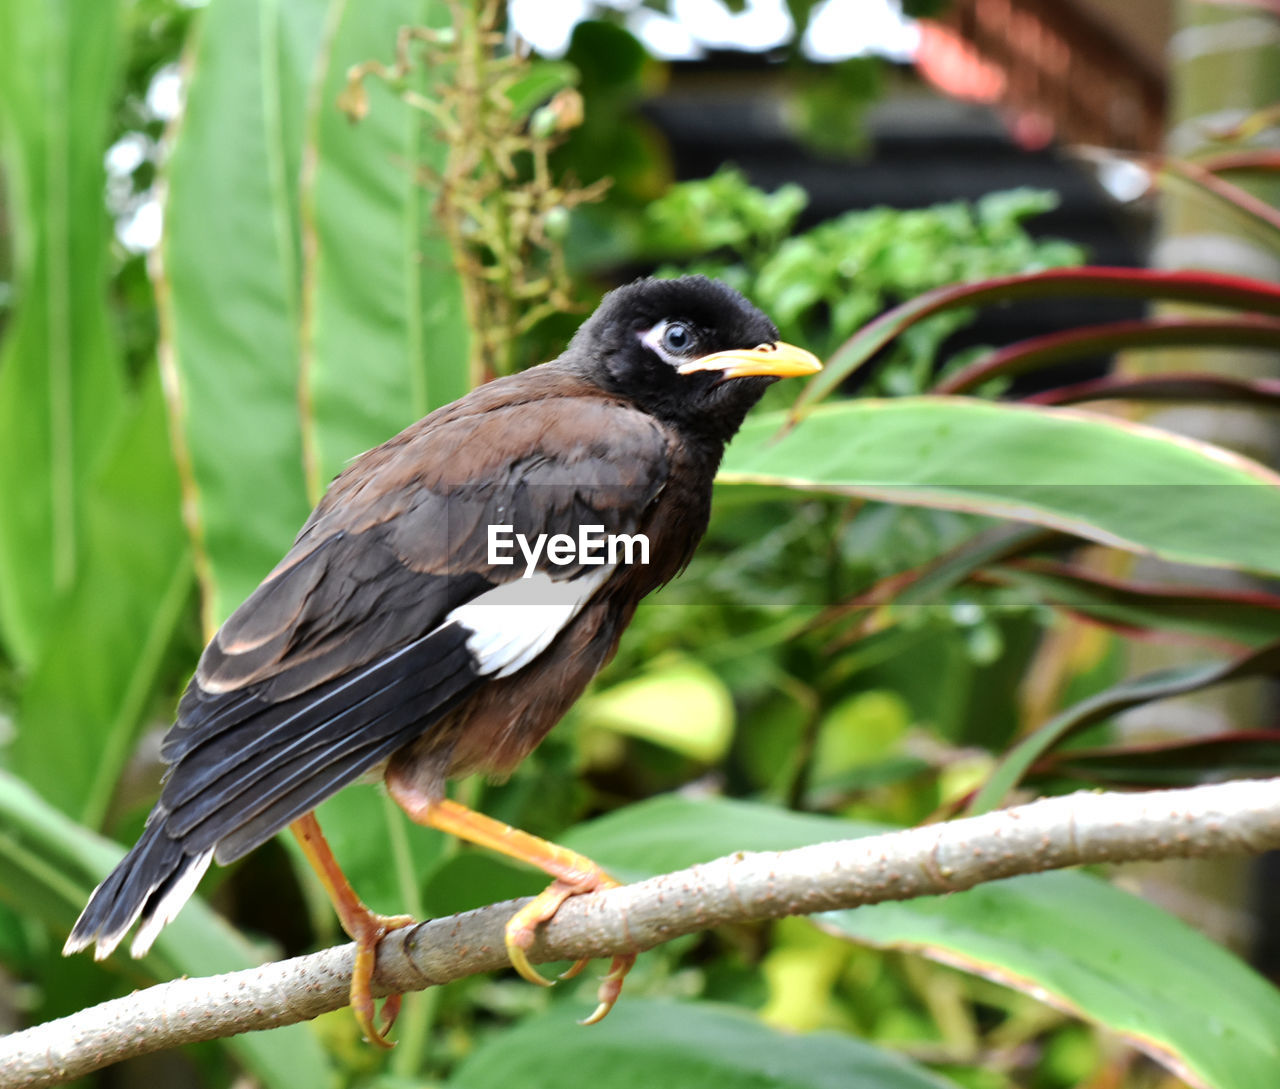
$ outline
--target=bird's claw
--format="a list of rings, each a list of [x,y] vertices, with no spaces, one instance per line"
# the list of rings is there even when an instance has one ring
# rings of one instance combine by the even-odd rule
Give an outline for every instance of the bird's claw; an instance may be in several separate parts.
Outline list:
[[[611,1011],[621,993],[624,979],[636,961],[636,954],[616,955],[612,960],[610,970],[602,979],[597,993],[598,1005],[591,1015],[578,1023],[585,1026],[598,1023]]]
[[[590,961],[583,959],[577,961],[557,977],[557,981],[568,981],[578,976]]]
[[[528,960],[527,951],[533,944],[537,927],[552,918],[565,900],[579,891],[564,881],[557,879],[540,894],[513,915],[505,929],[505,943],[509,958],[514,968],[521,977],[538,986],[549,987],[554,983],[536,970]],[[576,965],[569,971],[575,974],[582,969]]]
[[[386,1037],[394,1024],[401,1006],[402,996],[398,994],[388,995],[383,1004],[380,1030],[376,1024],[376,1007],[372,992],[372,984],[378,945],[385,936],[393,931],[413,924],[414,918],[408,915],[386,916],[368,912],[355,928],[359,933],[352,935],[358,945],[350,988],[350,1004],[358,1024],[369,1041],[377,1046],[389,1049],[395,1044]]]
[[[505,929],[505,943],[510,961],[519,975],[530,982],[543,987],[552,986],[555,981],[547,979],[532,966],[526,953],[533,943],[537,927],[551,919],[563,903],[572,896],[617,887],[619,882],[601,871],[595,871],[587,880],[576,884],[558,878],[540,894],[513,915]],[[613,957],[610,970],[602,979],[598,993],[599,1004],[591,1015],[579,1023],[586,1025],[594,1024],[603,1019],[614,1006],[622,990],[623,980],[635,961],[635,953]],[[581,973],[588,960],[577,961],[558,977],[561,981],[571,979]]]

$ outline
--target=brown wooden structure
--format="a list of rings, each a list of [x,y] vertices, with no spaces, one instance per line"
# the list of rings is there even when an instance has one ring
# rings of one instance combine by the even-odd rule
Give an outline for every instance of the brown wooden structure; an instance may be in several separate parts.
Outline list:
[[[1132,151],[1157,152],[1161,145],[1166,93],[1163,75],[1145,53],[1088,7],[1063,0],[955,0],[943,19],[921,21],[922,37],[915,64],[922,77],[949,96],[992,104],[1001,110],[1016,141],[1026,148],[1039,148],[1053,141],[1104,146]]]

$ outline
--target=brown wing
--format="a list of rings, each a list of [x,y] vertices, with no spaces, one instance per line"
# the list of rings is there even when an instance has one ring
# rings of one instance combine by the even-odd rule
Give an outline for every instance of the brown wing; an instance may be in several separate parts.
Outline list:
[[[161,798],[166,828],[193,853],[215,847],[222,862],[244,853],[420,733],[474,690],[483,679],[465,626],[444,622],[452,611],[522,574],[523,562],[498,567],[488,561],[487,525],[498,521],[525,535],[571,533],[584,521],[605,527],[605,532],[634,532],[667,478],[667,436],[650,417],[553,375],[530,373],[486,388],[425,420],[359,459],[336,480],[281,563],[223,626],[206,650],[161,752],[172,767]],[[551,569],[544,561],[538,567],[564,581],[583,573],[572,567]]]
[[[516,400],[470,413],[459,411],[468,398],[437,423],[432,416],[357,460],[338,477],[299,534],[292,549],[216,634],[199,662],[196,679],[205,692],[230,692],[260,683],[269,698],[285,698],[345,672],[436,626],[450,610],[492,587],[521,576],[525,561],[497,567],[489,563],[487,526],[504,523],[531,539],[539,534],[576,533],[579,524],[601,524],[610,533],[634,532],[667,478],[666,438],[652,418],[595,395]],[[558,576],[576,577],[579,568],[556,568]]]

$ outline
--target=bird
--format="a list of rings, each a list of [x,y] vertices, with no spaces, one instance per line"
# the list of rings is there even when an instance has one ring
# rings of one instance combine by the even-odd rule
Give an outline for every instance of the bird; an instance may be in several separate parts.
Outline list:
[[[329,849],[313,810],[347,784],[376,775],[410,819],[531,864],[554,880],[506,924],[506,950],[519,975],[548,985],[527,959],[536,930],[571,896],[616,886],[617,882],[592,860],[466,808],[446,795],[446,781],[478,773],[501,779],[533,750],[612,656],[641,599],[684,570],[709,523],[713,479],[727,444],[771,382],[822,369],[811,352],[780,341],[775,323],[737,291],[714,279],[641,279],[610,291],[556,359],[482,385],[353,460],[333,481],[281,561],[221,626],[203,651],[161,747],[163,785],[140,838],[92,894],[65,942],[64,956],[94,945],[97,960],[109,956],[137,923],[130,953],[140,958],[191,895],[211,862],[232,863],[289,826],[357,946],[349,1000],[367,1039],[386,1047],[401,997],[386,998],[379,1027],[371,988],[379,940],[413,919],[374,913],[358,898]],[[588,1024],[610,1012],[635,956],[615,956]]]

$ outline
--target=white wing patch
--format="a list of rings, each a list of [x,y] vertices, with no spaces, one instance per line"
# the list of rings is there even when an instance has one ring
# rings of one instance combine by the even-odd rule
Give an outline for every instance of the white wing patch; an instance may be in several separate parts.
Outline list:
[[[479,674],[503,677],[511,675],[535,659],[573,619],[596,590],[612,572],[612,566],[605,566],[572,580],[555,580],[543,572],[502,584],[451,611],[444,622],[458,622],[472,632],[465,643]]]

